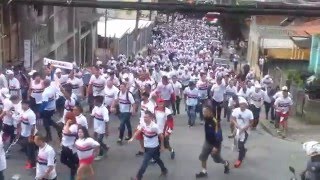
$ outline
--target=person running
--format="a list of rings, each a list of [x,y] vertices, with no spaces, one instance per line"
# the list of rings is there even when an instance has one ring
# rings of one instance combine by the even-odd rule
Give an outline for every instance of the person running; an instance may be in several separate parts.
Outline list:
[[[247,149],[245,148],[245,144],[247,140],[248,136],[248,131],[251,126],[252,128],[254,118],[253,115],[252,111],[247,108],[248,107],[248,103],[247,102],[244,98],[240,97],[239,98],[239,105],[240,107],[234,109],[231,116],[231,120],[234,125],[236,129],[236,137],[235,137],[238,141],[237,145],[238,143],[239,154],[238,159],[235,163],[233,167],[238,168],[241,166],[242,162],[245,157]]]
[[[7,170],[7,164],[5,154],[4,145],[2,140],[2,136],[0,134],[0,180],[5,180],[4,172],[6,168]]]
[[[94,173],[93,168],[92,166],[95,155],[99,153],[100,145],[99,143],[89,136],[89,134],[88,130],[84,127],[80,126],[78,130],[78,138],[75,142],[76,150],[77,148],[77,153],[79,160],[79,167],[77,171],[77,180],[82,180],[86,175],[88,179],[93,179]]]
[[[265,96],[263,91],[261,90],[261,86],[260,84],[256,84],[255,86],[255,90],[250,92],[249,95],[249,100],[250,98],[249,105],[250,103],[249,108],[252,112],[254,117],[254,120],[252,128],[255,130],[259,122],[260,117],[260,113],[262,105],[263,105]]]
[[[76,121],[78,125],[86,128],[87,130],[88,128],[88,124],[87,119],[83,114],[83,107],[82,109],[81,105],[75,105],[75,107],[74,107],[72,112],[73,112],[76,117]]]
[[[17,134],[17,139],[19,139],[19,143],[21,144],[22,148],[26,154],[27,158],[27,160],[25,168],[27,169],[31,169],[36,166],[36,150],[37,148],[34,142],[34,136],[36,132],[36,117],[35,113],[31,110],[30,105],[31,103],[28,101],[22,101],[22,113],[20,116],[20,122],[18,123]]]
[[[77,125],[75,116],[72,112],[68,112],[64,115],[65,121],[65,123],[62,132],[62,139],[61,143],[62,147],[60,159],[61,163],[67,165],[70,170],[70,178],[71,180],[75,180],[75,177],[78,165],[78,158],[74,148],[75,144],[74,144],[77,137],[78,125]]]
[[[169,150],[169,151],[171,155],[171,159],[174,159],[175,157],[175,152],[173,148],[171,146],[169,140],[170,140],[170,136],[172,132],[173,128],[173,116],[171,111],[169,108],[165,107],[165,100],[158,98],[154,110],[155,119],[160,131],[163,132],[164,140],[164,145],[165,149]]]
[[[94,139],[98,141],[100,145],[100,149],[99,154],[95,159],[96,160],[101,160],[103,157],[106,150],[107,152],[109,148],[103,141],[104,136],[106,136],[107,137],[109,132],[108,128],[109,120],[109,112],[107,108],[103,105],[104,97],[102,96],[97,96],[95,97],[94,98],[94,105],[95,105],[92,111],[91,115],[94,119]]]
[[[52,146],[51,146],[45,142],[46,138],[40,135],[36,135],[34,139],[35,144],[39,147],[38,156],[37,155],[36,175],[36,180],[57,180],[56,163],[56,154]]]
[[[220,125],[220,124],[214,116],[216,116],[215,115],[210,106],[206,105],[207,106],[203,106],[203,112],[205,124],[204,126],[205,132],[205,140],[199,159],[201,162],[202,167],[202,171],[196,174],[196,178],[201,178],[206,177],[208,176],[207,169],[207,161],[210,154],[214,161],[214,162],[224,164],[224,173],[227,174],[229,173],[229,162],[222,159],[221,154],[222,132]]]
[[[221,113],[223,101],[224,100],[225,86],[226,86],[224,81],[222,81],[222,77],[218,76],[218,78],[216,75],[216,83],[212,86],[211,90],[212,96],[211,94],[212,100],[212,104],[213,112],[216,112],[218,122],[219,121],[221,120]]]
[[[133,136],[128,142],[132,142],[136,137],[139,133],[143,133],[144,145],[145,149],[144,158],[141,166],[136,176],[137,177],[132,177],[131,180],[141,180],[151,159],[154,159],[155,161],[160,167],[163,176],[167,175],[168,171],[163,162],[160,158],[160,153],[164,148],[164,138],[162,133],[159,129],[158,125],[154,122],[154,117],[151,111],[145,111],[144,122],[146,123],[138,125],[138,131],[135,132]]]
[[[14,123],[14,119],[12,116],[12,110],[14,109],[13,104],[10,100],[9,88],[2,88],[0,91],[1,95],[1,99],[3,104],[3,108],[2,111],[0,115],[0,119],[2,119],[2,129],[3,133],[2,135],[2,139],[5,145],[5,149],[9,142],[12,143],[15,137],[14,131],[15,131]]]
[[[149,110],[149,111],[153,112],[155,108],[155,104],[151,101],[149,100],[150,94],[146,92],[143,92],[141,96],[142,96],[141,109],[140,121],[139,124],[143,124],[144,123],[144,119],[145,111]],[[143,135],[141,132],[139,135],[137,135],[136,139],[139,140],[141,149],[136,155],[136,156],[140,156],[144,154],[144,150]]]

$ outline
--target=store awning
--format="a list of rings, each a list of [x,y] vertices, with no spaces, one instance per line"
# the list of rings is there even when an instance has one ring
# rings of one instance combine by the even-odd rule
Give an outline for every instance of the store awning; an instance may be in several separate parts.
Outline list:
[[[310,49],[311,47],[311,43],[312,41],[311,37],[291,37],[292,41],[296,44],[295,45],[302,49]]]

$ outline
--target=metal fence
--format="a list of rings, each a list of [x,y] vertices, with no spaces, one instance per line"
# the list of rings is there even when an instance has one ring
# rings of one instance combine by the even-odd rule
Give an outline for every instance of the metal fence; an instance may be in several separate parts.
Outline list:
[[[132,55],[137,53],[145,48],[148,44],[152,42],[152,30],[154,26],[154,23],[151,23],[149,26],[139,29],[139,32],[136,45],[135,52],[132,51],[134,51],[133,47],[134,37],[134,31],[130,32],[132,33],[127,33],[122,37],[119,39],[117,39],[115,40],[117,45],[118,45],[114,55],[124,54],[125,55],[128,57]]]

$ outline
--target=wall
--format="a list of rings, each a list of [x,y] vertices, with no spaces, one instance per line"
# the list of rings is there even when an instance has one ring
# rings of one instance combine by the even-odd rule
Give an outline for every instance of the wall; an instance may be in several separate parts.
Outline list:
[[[320,35],[313,35],[312,38],[311,50],[310,59],[309,67],[308,68],[310,72],[313,72],[317,74],[320,74]]]
[[[267,49],[267,56],[273,59],[282,59],[299,60],[304,60],[308,61],[310,56],[310,50],[306,49],[288,49],[279,48],[275,49]]]

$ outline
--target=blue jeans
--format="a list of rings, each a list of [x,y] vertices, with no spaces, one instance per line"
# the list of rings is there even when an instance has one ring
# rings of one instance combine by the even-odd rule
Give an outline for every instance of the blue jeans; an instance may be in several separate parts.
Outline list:
[[[99,134],[95,132],[94,135],[95,140],[99,142],[100,146],[99,156],[103,156],[104,154],[105,149],[107,149],[107,147],[105,143],[103,141],[105,135],[103,134]]]
[[[120,112],[119,116],[120,122],[120,124],[119,131],[120,129],[119,138],[120,139],[122,140],[124,135],[125,127],[127,127],[128,133],[128,137],[131,138],[132,136],[132,129],[130,120],[131,114],[130,112]]]
[[[196,116],[196,105],[194,106],[187,106],[188,121],[188,125],[193,126],[195,124]]]
[[[153,148],[145,148],[145,150],[143,162],[138,172],[137,177],[138,180],[141,180],[148,166],[150,160],[153,159],[154,159],[156,163],[160,166],[162,172],[165,172],[167,170],[163,162],[160,158],[160,146]]]

